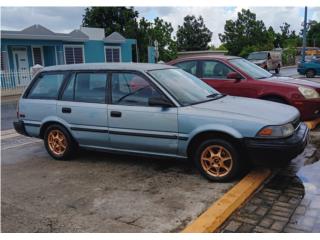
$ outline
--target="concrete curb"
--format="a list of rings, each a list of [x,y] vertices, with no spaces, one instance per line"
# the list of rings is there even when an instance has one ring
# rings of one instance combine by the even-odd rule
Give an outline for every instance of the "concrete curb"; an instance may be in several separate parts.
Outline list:
[[[226,221],[228,217],[246,201],[260,186],[267,178],[271,176],[271,171],[268,169],[258,169],[252,171],[248,174],[237,184],[219,199],[194,221],[183,230],[182,233],[210,233],[217,231],[220,226]]]
[[[310,121],[306,121],[305,123],[310,130],[312,130],[318,126],[319,124],[320,126],[320,118]]]
[[[298,65],[292,65],[288,66],[285,66],[281,67],[281,69],[294,68],[298,67],[296,66]]]

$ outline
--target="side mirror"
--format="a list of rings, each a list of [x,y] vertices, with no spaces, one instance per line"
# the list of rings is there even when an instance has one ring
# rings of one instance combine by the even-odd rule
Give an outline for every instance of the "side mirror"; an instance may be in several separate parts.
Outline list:
[[[237,72],[231,72],[227,74],[227,79],[234,79],[238,81],[242,79],[242,76]]]
[[[149,107],[150,106],[154,106],[168,108],[168,107],[172,107],[172,103],[168,101],[165,97],[159,96],[161,97],[150,97],[148,100]]]

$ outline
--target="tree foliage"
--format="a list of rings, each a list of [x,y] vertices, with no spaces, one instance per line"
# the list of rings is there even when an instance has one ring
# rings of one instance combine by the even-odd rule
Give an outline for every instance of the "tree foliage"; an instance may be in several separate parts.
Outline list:
[[[178,25],[177,38],[177,49],[180,51],[204,50],[208,50],[209,49],[209,45],[208,45],[211,41],[212,33],[205,25],[202,16],[200,16],[197,18],[193,15],[186,15],[188,16],[184,17],[184,22],[182,26]]]
[[[308,33],[307,31],[307,45],[310,46],[320,47],[320,22],[314,21],[309,22],[310,26]]]
[[[132,7],[129,8],[125,7],[91,7],[85,9],[85,13],[83,16],[82,25],[85,27],[91,27],[104,28],[106,36],[116,31],[128,38],[136,38],[136,33],[138,29],[138,21],[137,23],[138,16],[138,12]]]
[[[248,10],[242,9],[235,21],[231,20],[227,20],[224,29],[224,33],[218,35],[221,41],[228,50],[230,54],[235,55],[246,56],[249,50],[268,50],[273,48],[273,33],[271,29],[267,30],[262,20],[256,20],[256,14]]]

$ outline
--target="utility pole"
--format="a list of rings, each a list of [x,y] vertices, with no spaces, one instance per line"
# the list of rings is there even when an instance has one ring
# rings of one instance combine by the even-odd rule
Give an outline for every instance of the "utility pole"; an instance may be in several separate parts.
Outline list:
[[[305,62],[305,58],[306,44],[306,40],[307,24],[307,6],[305,6],[304,22],[303,27],[303,42],[302,53],[302,57],[301,62]]]

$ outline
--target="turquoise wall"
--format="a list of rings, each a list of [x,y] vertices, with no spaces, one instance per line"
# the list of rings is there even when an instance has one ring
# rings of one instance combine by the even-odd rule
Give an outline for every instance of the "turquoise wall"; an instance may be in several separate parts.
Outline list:
[[[55,47],[53,46],[43,46],[44,63],[45,66],[49,66],[56,65],[56,60]]]
[[[151,63],[155,63],[155,48],[151,46],[148,46],[148,62]]]
[[[85,61],[86,63],[105,62],[104,45],[104,41],[94,40],[90,40],[86,42],[85,41],[84,46]]]

